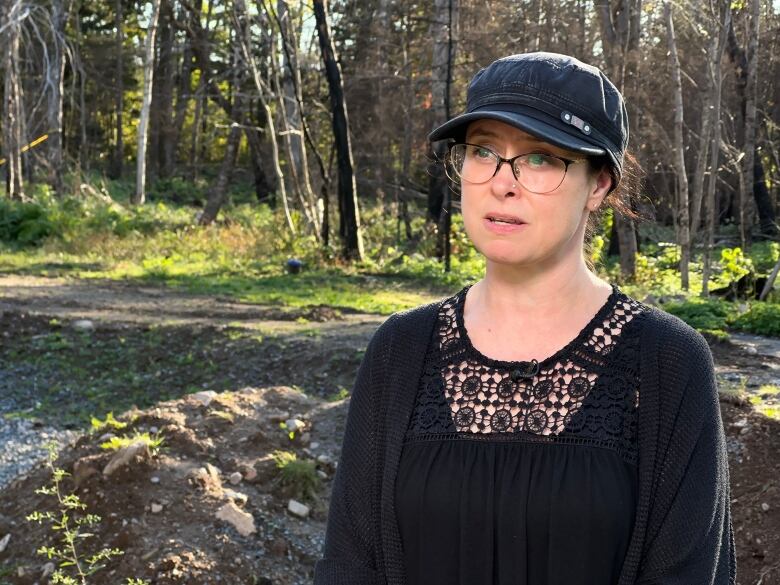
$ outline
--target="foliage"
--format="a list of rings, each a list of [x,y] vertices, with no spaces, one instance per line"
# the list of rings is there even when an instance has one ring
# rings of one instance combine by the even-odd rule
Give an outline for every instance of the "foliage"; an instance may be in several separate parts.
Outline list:
[[[147,445],[152,455],[156,455],[164,442],[164,437],[152,437],[147,432],[141,433],[136,432],[132,435],[119,437],[115,436],[100,444],[100,448],[107,450],[117,450],[125,448],[135,443],[143,443]]]
[[[94,417],[91,418],[91,428],[92,432],[100,432],[107,428],[118,430],[124,429],[129,424],[124,422],[118,421],[114,418],[113,412],[108,412],[104,421],[102,421],[98,418]]]
[[[321,478],[317,475],[315,462],[308,460],[299,460],[294,452],[277,450],[272,453],[278,472],[277,480],[280,485],[288,489],[293,498],[312,501],[321,487]]]
[[[748,310],[734,319],[731,323],[732,327],[742,330],[757,334],[771,336],[780,337],[780,305],[757,301],[751,304]]]
[[[680,318],[694,328],[702,330],[726,330],[730,318],[735,312],[731,304],[717,299],[709,299],[691,298],[685,301],[669,303],[662,307],[668,312]]]
[[[746,275],[754,272],[752,260],[748,257],[745,257],[740,246],[733,248],[725,248],[721,250],[721,269],[722,271],[721,278],[728,282],[734,282]]]
[[[88,577],[106,567],[111,558],[125,553],[118,548],[103,548],[88,556],[82,549],[85,540],[95,536],[94,529],[102,521],[100,516],[84,512],[87,507],[75,493],[65,494],[63,488],[63,479],[71,474],[55,466],[57,454],[57,446],[55,442],[51,442],[46,445],[49,452],[47,464],[52,474],[52,484],[35,489],[35,493],[55,497],[57,505],[57,512],[47,511],[34,511],[26,516],[27,522],[48,523],[60,545],[49,546],[43,545],[35,552],[50,559],[54,559],[58,565],[51,577],[51,583],[58,583],[64,585],[85,585]],[[139,579],[127,578],[126,585],[143,585],[149,582]]]

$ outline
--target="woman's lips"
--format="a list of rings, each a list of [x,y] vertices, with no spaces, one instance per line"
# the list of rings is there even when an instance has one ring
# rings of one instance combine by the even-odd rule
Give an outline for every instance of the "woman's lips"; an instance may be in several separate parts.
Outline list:
[[[482,220],[486,228],[493,233],[502,234],[512,233],[523,229],[529,224],[521,223],[522,224],[506,223],[496,222],[492,221],[486,217]]]

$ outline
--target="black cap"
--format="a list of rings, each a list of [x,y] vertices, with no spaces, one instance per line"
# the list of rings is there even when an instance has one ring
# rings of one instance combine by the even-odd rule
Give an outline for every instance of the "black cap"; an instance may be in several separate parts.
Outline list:
[[[508,56],[497,60],[477,73],[470,82],[467,92],[467,111],[435,129],[428,137],[430,141],[462,137],[469,122],[484,118],[505,122],[557,146],[593,156],[608,155],[619,178],[622,174],[623,157],[629,138],[628,117],[623,96],[601,70],[567,55],[547,52],[535,52]]]

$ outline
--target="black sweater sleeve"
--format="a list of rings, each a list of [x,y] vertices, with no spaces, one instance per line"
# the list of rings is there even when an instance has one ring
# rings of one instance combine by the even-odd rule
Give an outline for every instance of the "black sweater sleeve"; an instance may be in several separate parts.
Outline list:
[[[378,543],[375,536],[378,531],[378,509],[379,503],[375,480],[377,472],[377,434],[378,398],[376,394],[380,386],[376,382],[382,354],[381,348],[386,327],[381,325],[370,341],[359,368],[351,394],[341,452],[334,480],[328,515],[323,558],[315,564],[314,585],[384,585],[385,580],[377,568]]]
[[[669,423],[673,429],[661,460],[653,506],[651,512],[645,551],[636,585],[733,585],[736,581],[736,565],[734,539],[730,511],[730,493],[728,461],[711,351],[703,337],[692,329],[686,343],[685,366],[688,370],[687,383],[676,414]]]

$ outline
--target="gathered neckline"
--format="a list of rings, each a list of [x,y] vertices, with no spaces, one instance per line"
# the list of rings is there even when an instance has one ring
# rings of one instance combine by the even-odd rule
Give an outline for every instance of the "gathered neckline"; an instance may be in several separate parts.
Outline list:
[[[504,360],[495,359],[485,355],[474,346],[465,327],[464,314],[465,299],[468,291],[474,283],[464,287],[456,296],[454,308],[456,323],[461,341],[465,348],[482,363],[502,368],[527,368],[537,361],[539,369],[561,359],[575,347],[581,345],[592,333],[595,328],[603,322],[606,317],[613,308],[622,292],[616,283],[610,283],[612,291],[607,299],[588,322],[573,339],[549,356],[541,360],[520,361]]]

